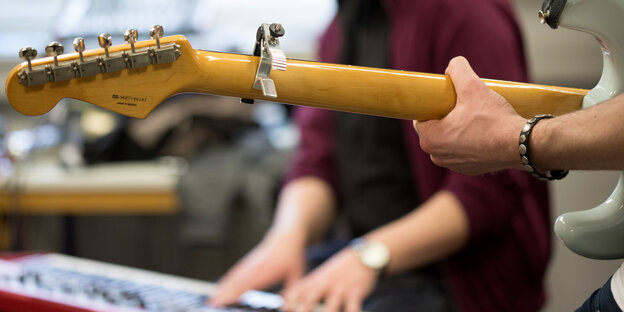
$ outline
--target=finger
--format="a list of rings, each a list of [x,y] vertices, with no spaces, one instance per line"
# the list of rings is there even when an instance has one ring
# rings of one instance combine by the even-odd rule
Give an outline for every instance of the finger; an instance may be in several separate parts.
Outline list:
[[[435,156],[432,154],[430,154],[430,158],[431,162],[440,167],[444,166],[442,165],[439,157]]]
[[[216,306],[224,306],[236,303],[241,295],[248,290],[253,289],[263,289],[277,282],[279,278],[272,272],[257,270],[249,267],[245,264],[237,265],[227,273],[219,282],[215,293],[210,300],[210,304]]]
[[[210,299],[210,304],[216,306],[223,306],[235,303],[240,295],[245,291],[244,287],[245,283],[240,279],[238,271],[235,267],[231,272],[227,273],[219,282],[216,289],[214,294]]]
[[[480,80],[478,76],[471,67],[468,61],[463,56],[459,56],[454,58],[450,61],[448,66],[445,72],[449,75],[456,91],[458,97],[462,94],[470,90],[474,91],[476,87],[481,86],[487,88],[484,83]]]
[[[455,167],[453,163],[449,160],[454,158],[450,158],[445,156],[439,155],[433,155],[433,154],[429,156],[431,160],[436,166],[450,169],[454,171],[458,171],[456,165]],[[464,172],[459,172],[462,173]]]
[[[300,305],[301,282],[295,285],[285,289],[282,293],[282,296],[284,300],[283,310],[288,311],[296,311],[299,309]]]
[[[228,289],[226,290],[219,290],[208,300],[208,304],[212,306],[219,307],[230,305],[236,303],[238,298],[240,295],[238,291]]]
[[[332,290],[327,296],[324,302],[323,308],[323,312],[336,312],[340,311],[340,307],[342,306],[344,293],[342,290]]]
[[[414,121],[414,128],[418,135],[421,135],[426,134],[427,130],[427,129],[431,127],[431,125],[435,124],[435,120],[430,120],[426,121]]]
[[[414,121],[414,129],[416,130],[417,134],[421,135],[426,134],[428,129],[432,127],[436,122],[438,120],[428,120],[426,121]]]
[[[225,306],[233,304],[237,302],[239,297],[247,290],[251,288],[246,288],[240,287],[236,285],[227,285],[224,287],[220,287],[216,290],[214,294],[209,300],[209,304],[213,306]]]
[[[345,312],[361,312],[362,300],[357,294],[353,293],[348,295],[346,299]]]
[[[319,302],[323,296],[326,292],[326,287],[314,287],[316,288],[309,289],[304,292],[299,304],[299,311],[313,311],[313,309]]]
[[[444,131],[439,128],[443,126],[442,121],[431,120],[424,122],[419,122],[417,132],[420,146],[423,151],[429,154],[438,154],[439,152],[440,145],[443,145],[444,140],[443,136],[439,135]]]
[[[320,300],[325,293],[327,288],[325,284],[320,283],[308,277],[295,284],[293,287],[285,289],[283,296],[285,303],[285,310],[290,311],[311,311]]]

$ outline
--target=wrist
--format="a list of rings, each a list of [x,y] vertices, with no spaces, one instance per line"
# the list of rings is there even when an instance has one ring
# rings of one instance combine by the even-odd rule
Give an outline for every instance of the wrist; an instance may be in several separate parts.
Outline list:
[[[390,261],[390,250],[387,245],[386,245],[380,241],[361,237],[352,240],[349,244],[349,248],[354,251],[359,260],[363,265],[379,274],[383,274]]]
[[[504,136],[503,140],[505,148],[505,154],[504,159],[506,160],[508,168],[519,169],[523,170],[524,166],[521,161],[518,160],[518,134],[520,133],[526,122],[526,119],[519,115],[515,115],[505,123],[506,127],[505,126]]]
[[[305,248],[307,239],[306,231],[301,228],[295,227],[286,227],[272,226],[265,235],[263,240],[270,241],[281,241],[285,240],[295,244],[300,245]]]
[[[537,125],[543,120],[547,120],[555,117],[554,115],[548,114],[541,114],[533,117],[528,120],[523,127],[520,134],[518,149],[519,147],[520,158],[525,170],[529,172],[532,176],[541,180],[546,180],[550,181],[555,180],[559,180],[567,176],[569,170],[548,170],[544,171],[541,166],[537,166],[534,162],[535,158],[534,157],[533,148],[538,144],[536,138],[532,134]]]
[[[559,151],[556,144],[551,143],[561,140],[561,135],[556,133],[557,127],[551,126],[554,124],[558,124],[557,120],[553,118],[554,119],[545,119],[535,125],[531,135],[531,141],[532,139],[530,156],[536,169],[540,172],[556,169],[556,165],[553,166],[552,161],[548,161],[550,155],[563,155],[563,151]],[[561,159],[559,159],[557,163],[561,163]]]

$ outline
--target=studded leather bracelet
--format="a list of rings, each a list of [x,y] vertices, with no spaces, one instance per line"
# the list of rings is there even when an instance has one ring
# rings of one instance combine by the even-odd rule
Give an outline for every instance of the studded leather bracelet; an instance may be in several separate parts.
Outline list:
[[[521,131],[519,141],[519,151],[522,162],[526,171],[530,172],[532,176],[541,180],[545,180],[549,181],[561,179],[568,175],[569,170],[552,170],[545,173],[541,173],[536,170],[530,158],[530,135],[534,126],[541,120],[555,117],[554,115],[548,114],[540,114],[542,115],[537,115],[528,120]]]

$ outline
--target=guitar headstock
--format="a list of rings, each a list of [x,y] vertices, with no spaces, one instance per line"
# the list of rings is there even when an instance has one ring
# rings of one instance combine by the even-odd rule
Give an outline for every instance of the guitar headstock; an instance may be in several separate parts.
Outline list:
[[[20,50],[19,56],[26,61],[11,69],[6,82],[6,93],[9,101],[16,110],[27,115],[40,115],[49,111],[63,98],[71,98],[88,102],[131,117],[144,118],[159,104],[172,95],[184,89],[185,85],[189,84],[196,69],[197,55],[185,37],[178,35],[163,37],[163,30],[161,26],[153,26],[150,31],[151,40],[137,41],[137,30],[129,29],[124,35],[124,44],[112,45],[111,35],[102,34],[98,37],[99,49],[85,50],[84,39],[76,38],[73,43],[75,53],[63,54],[64,47],[58,42],[51,42],[45,49],[47,57],[36,59],[37,51],[29,47]]]

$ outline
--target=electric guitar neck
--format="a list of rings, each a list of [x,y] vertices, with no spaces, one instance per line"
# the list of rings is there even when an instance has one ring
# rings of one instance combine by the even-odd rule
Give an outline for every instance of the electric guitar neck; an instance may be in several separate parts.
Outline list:
[[[212,52],[193,49],[185,37],[177,35],[143,41],[111,46],[109,38],[99,38],[102,48],[84,51],[84,42],[74,42],[77,53],[62,54],[62,46],[49,45],[46,49],[49,57],[34,59],[33,49],[23,48],[20,54],[25,61],[12,69],[6,81],[6,94],[11,105],[18,111],[27,115],[40,115],[50,111],[62,98],[71,98],[84,101],[127,116],[144,118],[163,101],[176,94],[190,92],[254,99],[411,120],[424,120],[441,118],[453,108],[456,97],[452,83],[447,76],[404,71],[340,65],[287,59],[275,49],[262,49],[257,56]],[[587,90],[483,79],[488,86],[505,97],[522,116],[529,117],[541,113],[562,114],[579,109]]]

